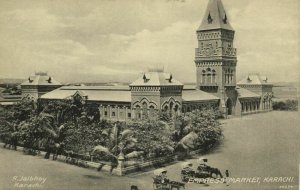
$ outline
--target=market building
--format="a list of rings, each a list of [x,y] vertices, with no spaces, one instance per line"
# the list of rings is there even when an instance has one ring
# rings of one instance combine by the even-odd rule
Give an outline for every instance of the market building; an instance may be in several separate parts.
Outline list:
[[[244,79],[237,83],[236,81],[237,51],[233,44],[235,32],[230,24],[221,0],[209,0],[206,12],[200,25],[196,32],[197,36],[198,46],[195,50],[196,82],[196,86],[186,86],[176,79],[172,74],[167,72],[162,69],[151,69],[143,74],[138,79],[127,86],[63,86],[52,78],[43,73],[39,73],[31,77],[21,85],[24,96],[31,96],[36,99],[38,98],[44,101],[61,100],[79,97],[86,101],[87,105],[99,108],[101,119],[116,120],[126,120],[134,118],[139,119],[154,111],[163,111],[173,113],[180,114],[207,107],[212,107],[219,110],[226,116],[232,115],[239,116],[246,114],[268,111],[272,110],[272,85],[265,76],[263,77],[258,74],[250,74]]]

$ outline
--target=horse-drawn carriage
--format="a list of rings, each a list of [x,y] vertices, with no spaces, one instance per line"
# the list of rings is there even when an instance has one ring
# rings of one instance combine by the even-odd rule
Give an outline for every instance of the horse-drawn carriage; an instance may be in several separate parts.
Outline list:
[[[195,170],[191,167],[193,166],[192,163],[188,162],[183,163],[182,166],[181,174],[181,178],[183,182],[187,182],[192,178],[223,178],[223,176],[219,169],[211,167],[206,164],[207,160],[208,159],[200,159],[200,163],[196,170]]]
[[[162,168],[154,171],[153,184],[153,189],[156,190],[171,190],[175,188],[175,189],[180,190],[181,188],[185,188],[185,184],[180,182],[174,181],[168,180],[166,176],[167,170]]]

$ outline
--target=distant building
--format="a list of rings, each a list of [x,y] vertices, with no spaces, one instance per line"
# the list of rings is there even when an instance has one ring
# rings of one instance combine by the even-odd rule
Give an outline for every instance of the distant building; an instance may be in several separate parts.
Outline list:
[[[146,72],[139,78],[128,86],[61,86],[59,83],[48,76],[39,74],[34,77],[31,77],[21,85],[24,95],[28,94],[37,97],[44,101],[80,98],[85,101],[90,106],[97,107],[100,112],[101,118],[112,120],[125,120],[135,118],[143,118],[145,114],[160,110],[166,112],[179,114],[206,107],[212,107],[219,110],[226,115],[235,115],[240,116],[246,114],[272,110],[272,86],[268,81],[266,77],[262,77],[257,74],[251,74],[237,84],[236,81],[237,52],[233,44],[235,32],[230,24],[223,6],[221,0],[209,0],[207,9],[202,22],[197,31],[198,46],[195,52],[195,61],[197,77],[196,86],[191,87],[185,86],[180,82],[170,73],[166,72],[162,69],[153,69]]]
[[[17,102],[21,100],[21,95],[13,95],[2,93],[0,91],[0,106],[8,106],[12,105]]]
[[[24,81],[21,85],[22,95],[22,97],[28,97],[36,100],[37,99],[41,96],[46,93],[54,90],[62,86],[62,84],[54,79],[45,72],[36,72],[35,75],[31,76],[29,76],[28,80]]]
[[[272,110],[272,105],[273,93],[272,89],[273,85],[272,84],[268,82],[268,78],[265,76],[260,76],[260,75],[256,73],[257,74],[250,74],[245,78],[240,81],[237,85],[242,88],[246,89],[258,95],[259,95],[259,104],[255,103],[254,106],[258,107],[258,110]],[[247,102],[243,101],[242,102],[242,111],[248,111],[250,106],[251,106],[251,100]]]
[[[17,102],[21,100],[21,93],[20,86],[16,84],[11,84],[9,85],[11,86],[7,85],[7,88],[1,88],[0,86],[0,106],[7,106],[12,105]],[[13,86],[14,85],[16,86]]]

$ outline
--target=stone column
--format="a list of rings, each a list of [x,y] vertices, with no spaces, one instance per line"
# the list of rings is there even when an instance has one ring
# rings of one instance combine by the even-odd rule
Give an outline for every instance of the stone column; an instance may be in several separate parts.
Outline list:
[[[108,115],[107,113],[107,118],[109,118],[110,120],[111,116],[111,106],[109,104],[107,107],[107,111]]]
[[[126,106],[123,106],[123,108],[125,111],[125,115],[124,118],[126,122],[128,118],[128,111]]]
[[[119,122],[119,116],[120,112],[119,114],[120,110],[118,105],[117,107],[117,119]]]
[[[131,118],[135,119],[135,108],[132,108],[131,111]]]
[[[241,112],[243,113],[244,111],[244,104],[245,103],[241,102],[241,106],[242,108]]]
[[[98,109],[100,113],[100,119],[99,117],[100,121],[102,117],[103,119],[104,111],[101,109],[103,108],[101,103],[98,108]]]
[[[125,165],[124,160],[125,162],[125,158],[123,152],[121,152],[118,157],[118,165],[116,169],[116,174],[120,176],[126,175],[125,174],[125,170],[124,172]]]
[[[263,105],[262,102],[262,98],[260,98],[259,103],[259,110],[262,111],[263,110],[263,106],[262,108]]]
[[[247,112],[251,112],[251,110],[249,102],[247,102]]]

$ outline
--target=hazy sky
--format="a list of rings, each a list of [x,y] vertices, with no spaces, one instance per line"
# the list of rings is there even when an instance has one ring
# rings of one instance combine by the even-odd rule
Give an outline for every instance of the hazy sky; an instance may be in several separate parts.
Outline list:
[[[0,77],[26,78],[35,71],[45,71],[58,80],[64,82],[78,81],[91,82],[123,81],[127,82],[132,81],[151,66],[163,65],[167,71],[172,72],[174,77],[183,82],[194,82],[196,77],[195,73],[194,54],[197,43],[195,32],[201,22],[208,0],[91,0],[87,1],[79,0],[21,0],[0,0]],[[240,79],[249,73],[258,72],[267,76],[272,81],[297,81],[300,71],[299,64],[300,0],[222,0],[230,22],[236,32],[235,43],[238,53],[237,77]]]

